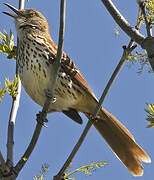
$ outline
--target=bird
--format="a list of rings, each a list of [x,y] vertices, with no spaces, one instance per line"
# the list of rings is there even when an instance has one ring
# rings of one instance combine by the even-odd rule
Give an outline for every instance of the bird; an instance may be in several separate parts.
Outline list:
[[[35,102],[41,106],[43,106],[46,100],[45,89],[49,89],[51,85],[52,75],[54,66],[53,65],[56,60],[57,46],[53,41],[50,32],[49,26],[47,21],[43,14],[34,9],[29,9],[19,10],[7,3],[5,5],[9,7],[14,13],[6,12],[2,12],[14,18],[18,41],[16,53],[16,58],[19,75],[22,85],[27,93]],[[55,85],[54,94],[56,100],[50,107],[48,113],[61,112],[79,124],[82,124],[82,119],[80,116],[79,112],[84,113],[88,117],[90,117],[98,103],[98,100],[79,70],[68,55],[63,50],[60,67]],[[133,136],[123,124],[114,116],[102,107],[99,112],[93,124],[96,129],[105,140],[119,160],[125,165],[133,176],[143,176],[143,170],[142,161],[148,163],[152,162],[149,155],[137,144]]]

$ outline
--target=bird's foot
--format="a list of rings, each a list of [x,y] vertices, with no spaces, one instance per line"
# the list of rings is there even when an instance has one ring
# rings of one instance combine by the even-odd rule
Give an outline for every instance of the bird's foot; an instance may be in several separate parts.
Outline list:
[[[50,89],[45,89],[44,91],[47,98],[49,98],[51,101],[51,103],[55,103],[56,102],[56,98],[52,96],[54,95],[53,94]]]

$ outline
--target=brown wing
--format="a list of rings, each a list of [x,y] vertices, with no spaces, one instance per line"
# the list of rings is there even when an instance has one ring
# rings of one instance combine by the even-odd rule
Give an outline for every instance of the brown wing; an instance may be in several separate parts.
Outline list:
[[[63,54],[63,57],[61,61],[62,66],[61,64],[63,70],[69,75],[70,75],[72,80],[76,82],[79,86],[88,92],[96,99],[96,98],[93,92],[84,78],[76,66],[70,58],[65,54]]]
[[[95,99],[97,99],[93,92],[86,81],[83,77],[82,75],[71,59],[67,56],[67,54],[63,51],[61,62],[61,66],[64,71],[65,72],[72,77],[70,78],[75,81],[78,85],[91,94],[94,98]],[[53,45],[49,47],[49,50],[52,52],[51,55],[52,56],[54,55],[54,60],[57,52],[57,45],[50,39],[48,39],[47,42],[49,42],[50,45]],[[51,56],[51,60],[53,63],[53,56],[52,58]]]
[[[80,87],[84,89],[87,93],[88,92],[95,100],[96,98],[93,92],[86,81],[85,80],[82,75],[79,71],[78,69],[70,58],[64,53],[63,52],[63,56],[61,60],[61,67],[60,71],[64,72],[71,77],[71,80]],[[63,113],[76,122],[80,124],[82,124],[82,119],[79,114],[75,109],[70,109],[67,111],[63,111]]]

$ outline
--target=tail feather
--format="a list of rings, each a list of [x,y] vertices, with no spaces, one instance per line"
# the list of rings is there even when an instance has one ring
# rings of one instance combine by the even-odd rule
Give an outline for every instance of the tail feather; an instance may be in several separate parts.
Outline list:
[[[94,123],[94,125],[96,128],[104,138],[116,155],[124,164],[132,174],[132,175],[137,176],[141,176],[143,173],[142,161],[148,163],[152,162],[151,161],[150,157],[147,154],[135,141],[135,140],[131,133],[112,115],[104,109],[103,108],[99,114],[99,116]]]

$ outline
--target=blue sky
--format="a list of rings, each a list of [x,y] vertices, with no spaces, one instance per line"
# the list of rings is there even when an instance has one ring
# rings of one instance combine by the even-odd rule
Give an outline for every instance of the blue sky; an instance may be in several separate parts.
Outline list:
[[[129,38],[120,30],[119,36],[115,36],[114,31],[116,24],[101,2],[102,1],[82,0],[76,1],[67,1],[66,24],[66,28],[64,45],[64,49],[73,60],[78,67],[98,98],[99,98],[109,78],[117,64],[122,54],[122,46],[128,44]],[[140,75],[137,73],[139,66],[136,64],[130,67],[125,64],[118,76],[106,98],[103,105],[106,109],[117,117],[132,133],[137,141],[151,157],[152,161],[154,154],[154,142],[152,138],[154,133],[154,129],[147,129],[146,112],[145,114],[146,103],[154,103],[152,83],[154,79],[153,75],[145,71]],[[35,149],[23,170],[17,179],[32,179],[35,174],[39,174],[40,169],[42,164],[46,163],[50,166],[47,175],[47,179],[51,179],[58,171],[61,167],[72,149],[86,124],[87,120],[83,115],[84,124],[81,126],[75,123],[60,113],[48,114],[48,128],[43,128],[38,142]],[[91,162],[92,160],[96,161],[108,161],[109,165],[96,170],[92,176],[87,176],[81,173],[75,175],[76,179],[85,180],[85,179],[92,180],[107,179],[111,180],[116,179],[120,179],[131,180],[135,179],[115,156],[93,126],[86,139],[75,157],[72,165],[72,169],[78,168]],[[15,143],[14,147],[15,155],[15,164],[24,152],[29,142],[36,124],[35,115],[42,108],[31,100],[22,87],[22,95],[15,128]],[[43,1],[31,0],[25,4],[25,8],[33,8],[38,10],[43,13],[48,20],[50,27],[50,31],[55,42],[57,42],[58,37],[59,19],[59,1],[55,0],[49,0]],[[4,155],[6,155],[6,144],[7,126],[11,105],[11,97],[6,94],[0,106],[1,127],[0,134],[0,148]],[[124,1],[116,0],[116,5],[133,27],[136,23],[136,19],[138,7],[135,1]],[[3,86],[5,77],[13,79],[15,70],[15,60],[7,60],[5,55],[0,54],[0,79]],[[16,40],[16,33],[13,21],[14,20],[1,13],[0,14],[0,31],[12,29]],[[143,176],[138,178],[142,180],[154,178],[153,171],[154,166],[152,162],[151,164],[144,164],[145,171]],[[18,0],[13,2],[10,0],[1,0],[0,5],[0,12],[9,10],[2,3],[7,2],[18,7]]]

